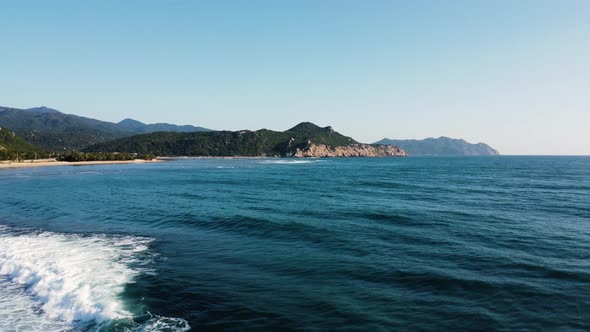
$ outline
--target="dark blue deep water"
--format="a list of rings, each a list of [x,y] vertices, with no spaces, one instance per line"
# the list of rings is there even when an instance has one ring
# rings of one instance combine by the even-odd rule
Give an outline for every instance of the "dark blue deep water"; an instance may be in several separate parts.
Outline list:
[[[0,331],[30,331],[178,331],[182,330],[275,331],[504,330],[590,331],[590,157],[415,157],[386,159],[189,159],[150,164],[0,169]]]

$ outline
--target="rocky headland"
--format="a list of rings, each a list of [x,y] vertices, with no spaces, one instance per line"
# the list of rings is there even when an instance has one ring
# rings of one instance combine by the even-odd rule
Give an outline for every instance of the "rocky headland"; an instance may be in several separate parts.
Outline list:
[[[299,158],[314,157],[314,158],[337,157],[406,157],[409,155],[402,149],[393,145],[380,145],[358,144],[354,144],[342,146],[331,147],[324,144],[313,144],[310,142],[308,146],[303,148],[297,148],[292,156]]]

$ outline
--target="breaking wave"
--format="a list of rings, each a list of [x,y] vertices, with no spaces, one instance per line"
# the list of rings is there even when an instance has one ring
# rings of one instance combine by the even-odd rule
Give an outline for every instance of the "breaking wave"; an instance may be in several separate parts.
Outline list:
[[[65,234],[48,232],[29,232],[0,226],[0,286],[7,291],[0,297],[10,299],[7,305],[5,301],[0,301],[0,330],[60,331],[73,330],[79,331],[105,329],[114,324],[128,331],[142,331],[159,330],[164,326],[171,331],[185,331],[190,329],[187,322],[178,318],[170,318],[147,314],[135,314],[127,310],[123,302],[123,292],[126,285],[134,282],[134,278],[140,274],[153,272],[150,267],[151,256],[147,250],[152,239],[139,237],[125,236]]]

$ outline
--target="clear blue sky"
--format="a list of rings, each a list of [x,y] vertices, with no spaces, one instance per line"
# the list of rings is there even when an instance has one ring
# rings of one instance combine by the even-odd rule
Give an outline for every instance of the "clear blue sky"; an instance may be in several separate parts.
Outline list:
[[[590,0],[523,1],[362,1],[283,0],[187,1],[54,1],[0,0],[0,105],[23,108],[44,105],[66,112],[116,122],[128,117],[147,122],[165,122],[199,125],[216,129],[286,129],[304,120],[331,127],[366,143],[388,138],[461,137],[473,142],[485,141],[505,154],[590,154]]]

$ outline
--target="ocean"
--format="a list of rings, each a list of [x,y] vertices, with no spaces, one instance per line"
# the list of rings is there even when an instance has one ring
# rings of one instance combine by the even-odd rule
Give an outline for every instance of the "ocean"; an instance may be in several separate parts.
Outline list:
[[[183,159],[146,164],[50,167],[0,170],[0,331],[192,331],[211,330],[238,331],[416,331],[517,330],[590,331],[590,157],[493,157],[438,157],[318,159]]]

